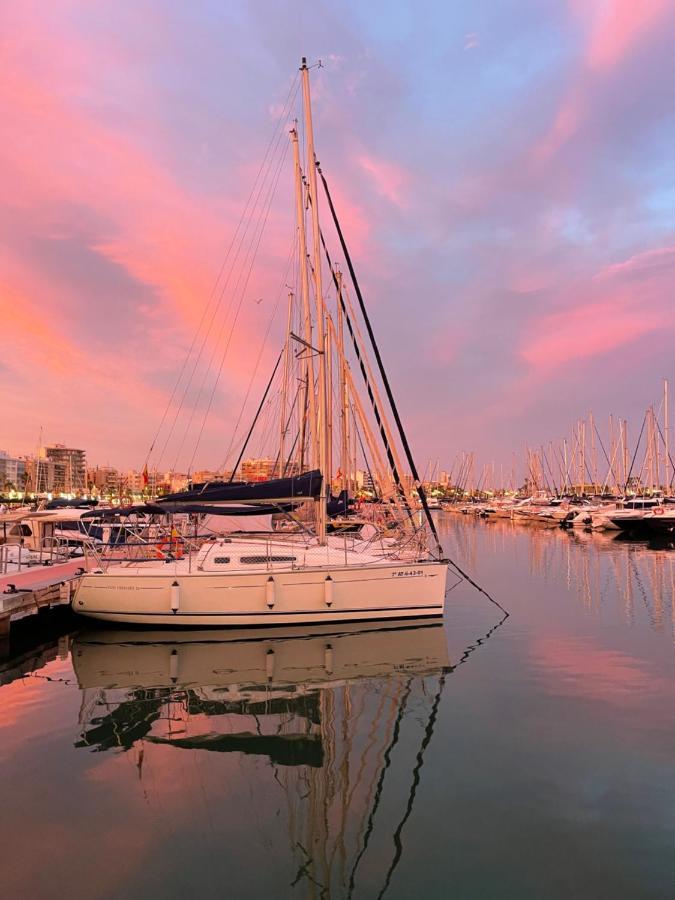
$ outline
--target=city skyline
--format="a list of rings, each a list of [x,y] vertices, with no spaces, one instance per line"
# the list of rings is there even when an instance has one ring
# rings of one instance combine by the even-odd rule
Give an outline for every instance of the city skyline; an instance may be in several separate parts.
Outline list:
[[[318,3],[311,15],[295,3],[170,8],[158,3],[119,8],[114,30],[102,7],[55,3],[36,14],[28,4],[7,3],[0,14],[4,31],[11,34],[0,104],[12,138],[1,147],[6,216],[0,224],[4,253],[1,313],[9,348],[1,362],[0,396],[4,412],[0,445],[13,454],[37,444],[39,431],[123,468],[141,468],[301,54],[324,63],[314,74],[318,154],[332,182],[385,359],[420,468],[429,457],[449,464],[461,450],[475,450],[483,460],[506,460],[526,444],[558,438],[587,409],[639,421],[646,406],[658,399],[675,328],[671,289],[675,268],[671,91],[675,65],[670,48],[675,8],[660,0],[570,3],[517,2],[477,11],[472,4],[390,4],[348,5],[349,16]],[[260,394],[281,340],[282,323],[271,318],[292,224],[290,176],[281,184],[258,279],[249,292],[196,466],[211,470],[222,464],[266,329],[271,327],[250,397]]]

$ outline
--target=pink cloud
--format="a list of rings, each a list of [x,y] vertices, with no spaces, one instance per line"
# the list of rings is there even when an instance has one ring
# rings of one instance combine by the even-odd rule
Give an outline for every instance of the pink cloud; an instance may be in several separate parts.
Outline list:
[[[605,71],[618,65],[621,61],[648,32],[657,25],[659,20],[673,5],[668,0],[610,0],[610,2],[595,3],[595,13],[586,51],[586,63],[592,71]],[[586,8],[593,7],[593,4],[585,4]]]
[[[578,360],[606,353],[659,328],[663,321],[657,312],[646,312],[637,305],[631,308],[621,308],[613,301],[604,301],[576,307],[568,311],[545,315],[538,319],[526,338],[520,354],[523,360],[543,374]]]
[[[651,249],[634,255],[627,260],[616,264],[609,265],[596,274],[596,281],[624,276],[639,276],[657,274],[664,270],[670,269],[675,273],[675,247],[664,247]]]
[[[579,284],[573,289],[582,300],[556,311],[536,315],[525,332],[520,347],[520,357],[539,374],[548,374],[576,360],[583,360],[607,353],[656,331],[675,328],[675,311],[670,300],[675,282],[675,249],[666,247],[652,249],[636,255],[623,262],[604,267],[584,284]]]
[[[589,115],[589,96],[595,83],[602,78],[606,78],[635,48],[646,35],[658,25],[659,21],[672,6],[667,0],[571,0],[571,9],[586,27],[587,35],[580,66],[554,117],[553,122],[544,136],[533,148],[533,158],[537,161],[545,161],[553,156],[578,132]]]
[[[371,155],[361,154],[357,159],[358,164],[361,168],[370,178],[377,192],[395,206],[405,207],[405,193],[409,179],[408,174],[403,167],[396,164]]]
[[[9,214],[2,249],[2,307],[5,338],[22,351],[3,362],[15,381],[5,378],[1,390],[4,411],[12,410],[15,452],[34,445],[38,430],[36,412],[52,440],[64,437],[62,429],[76,433],[71,439],[121,461],[120,434],[110,416],[125,422],[124,432],[147,433],[149,419],[157,421],[169,395],[147,384],[160,371],[178,372],[184,349],[199,322],[227,244],[238,219],[245,175],[233,169],[221,194],[206,196],[182,182],[178,172],[164,161],[164,139],[151,116],[137,129],[83,100],[82,88],[102,57],[70,30],[50,29],[33,20],[29,11],[14,7],[15,23],[40,47],[39,64],[16,43],[7,44],[0,87],[0,111],[11,140],[0,142],[0,163],[4,206],[30,224],[30,234],[23,244],[14,241],[14,222]],[[91,219],[103,223],[93,245],[82,238],[82,251],[109,261],[129,275],[130,282],[147,288],[148,303],[135,303],[133,319],[121,340],[102,349],[109,316],[117,320],[117,310],[80,294],[66,281],[45,273],[33,256],[35,243],[70,238],[72,226]],[[259,343],[279,286],[280,260],[287,261],[290,241],[286,219],[273,207],[268,221],[265,248],[243,298],[244,315],[238,317],[236,339],[230,342],[222,381],[229,389],[240,390],[247,384]],[[225,294],[203,358],[221,359],[238,302],[235,285],[243,291],[247,261],[242,257]],[[57,401],[38,413],[39,404],[14,402],[18,388],[38,399],[55,392]],[[89,349],[82,334],[84,329],[102,335],[95,352]],[[248,302],[253,294],[267,301],[249,313]],[[99,52],[110,65],[110,56],[103,45]],[[110,397],[105,414],[99,398]],[[209,427],[224,427],[215,415]],[[145,86],[142,101],[152,103]],[[283,181],[277,194],[283,199]]]
[[[533,156],[536,161],[544,161],[552,157],[565,144],[574,136],[584,118],[586,110],[586,103],[581,93],[575,90],[571,92],[560,107],[550,128],[543,138],[533,147]]]

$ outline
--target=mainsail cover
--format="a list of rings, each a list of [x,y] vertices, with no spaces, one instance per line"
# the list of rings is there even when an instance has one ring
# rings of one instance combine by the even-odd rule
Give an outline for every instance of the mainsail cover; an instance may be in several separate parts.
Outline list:
[[[212,482],[200,487],[168,495],[157,499],[156,503],[161,505],[190,502],[195,503],[227,503],[231,502],[248,503],[316,499],[320,495],[322,476],[317,469],[300,475],[261,482],[235,483],[219,482]]]
[[[165,516],[175,514],[189,514],[227,516],[238,516],[253,517],[291,511],[294,507],[294,503],[278,503],[256,504],[237,506],[210,504],[184,503],[149,503],[123,507],[93,510],[83,513],[81,519],[113,520],[135,516]]]

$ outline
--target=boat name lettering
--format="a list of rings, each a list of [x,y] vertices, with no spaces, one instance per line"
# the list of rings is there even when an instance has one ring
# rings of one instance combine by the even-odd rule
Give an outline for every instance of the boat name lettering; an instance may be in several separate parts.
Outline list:
[[[424,574],[422,570],[403,570],[397,571],[391,573],[393,577],[416,576],[421,576]]]

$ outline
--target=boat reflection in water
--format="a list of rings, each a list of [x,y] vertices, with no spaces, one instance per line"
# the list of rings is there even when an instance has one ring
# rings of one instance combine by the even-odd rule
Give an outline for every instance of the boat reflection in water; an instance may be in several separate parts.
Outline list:
[[[534,577],[557,587],[563,583],[570,593],[591,614],[598,615],[609,606],[618,608],[625,622],[632,624],[642,615],[655,631],[670,631],[675,638],[675,542],[664,540],[637,540],[617,532],[594,532],[577,529],[523,529],[508,519],[484,520],[471,516],[456,517],[448,515],[444,524],[451,532],[460,556],[466,560],[469,569],[477,569],[480,556],[488,551],[493,555],[510,554]]]
[[[380,890],[389,883],[404,850],[401,835],[415,799],[426,748],[431,738],[446,674],[451,670],[443,620],[426,620],[393,627],[379,624],[313,628],[235,631],[128,631],[95,629],[79,634],[72,645],[72,662],[82,693],[78,747],[99,751],[120,749],[133,754],[140,774],[150,755],[178,751],[211,751],[205,758],[218,769],[219,754],[241,753],[236,782],[246,781],[252,808],[267,809],[265,853],[273,846],[281,855],[276,864],[287,870],[294,896],[349,896],[359,878],[375,879]],[[260,841],[259,820],[248,823],[243,809],[239,829],[242,840]],[[222,782],[222,765],[216,791],[228,795],[238,786]]]

